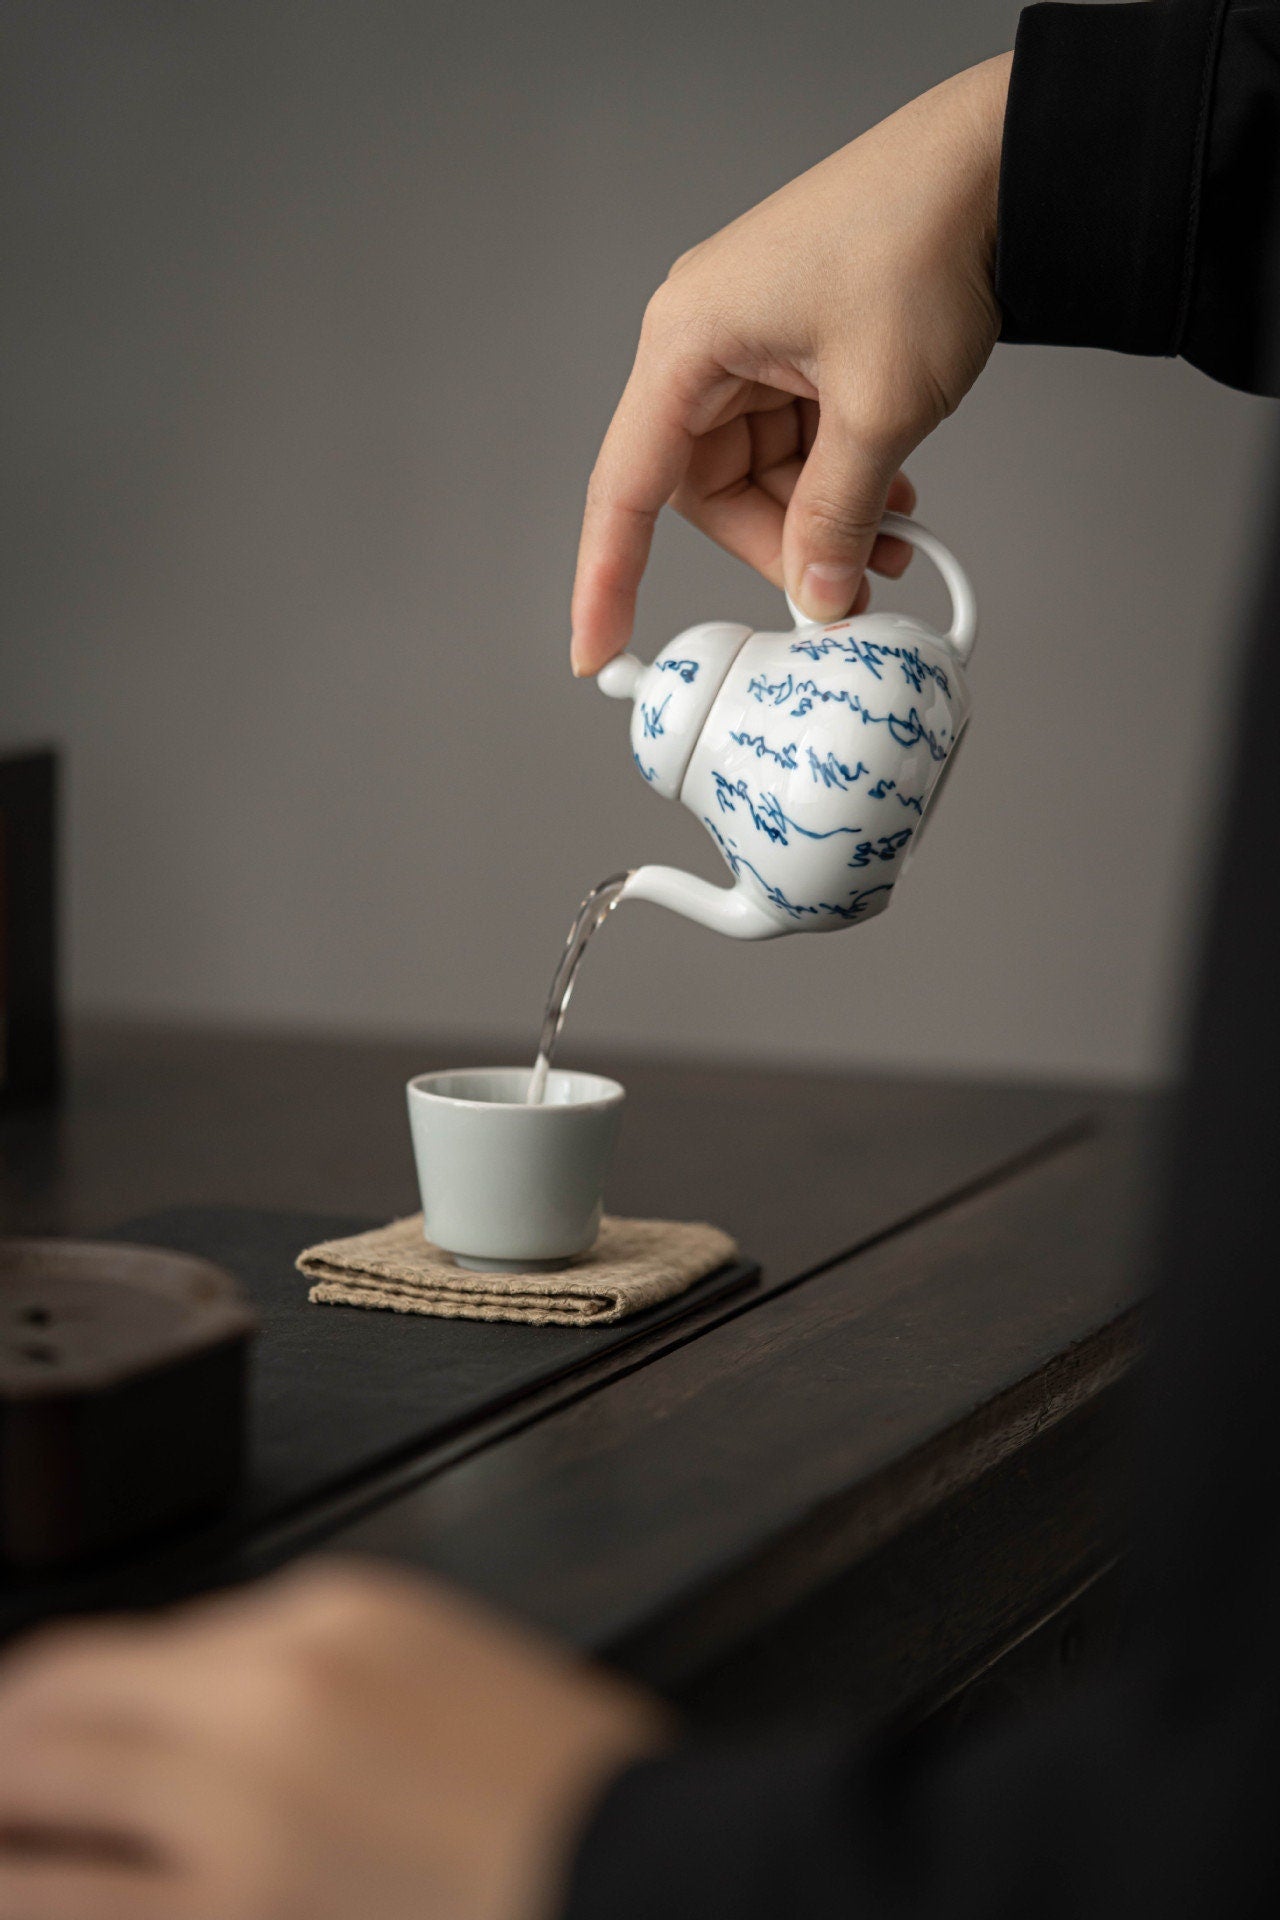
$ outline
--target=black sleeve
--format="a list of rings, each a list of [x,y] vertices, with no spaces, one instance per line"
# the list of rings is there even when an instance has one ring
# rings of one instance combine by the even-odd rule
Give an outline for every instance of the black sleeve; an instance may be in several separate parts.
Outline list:
[[[1280,4],[1276,0],[1145,0],[1139,5],[1031,5],[1020,18],[1004,133],[996,280],[1005,341],[1103,347],[1144,355],[1180,356],[1221,381],[1251,391],[1280,396]]]

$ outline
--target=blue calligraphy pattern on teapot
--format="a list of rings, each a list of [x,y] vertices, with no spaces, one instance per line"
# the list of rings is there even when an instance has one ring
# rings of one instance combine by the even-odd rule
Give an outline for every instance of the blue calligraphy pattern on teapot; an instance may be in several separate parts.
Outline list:
[[[665,731],[664,716],[671,696],[669,696],[656,706],[642,703],[640,710],[644,737],[652,739],[660,737]]]
[[[717,803],[721,811],[737,812],[738,803],[742,802],[755,827],[770,840],[785,846],[790,832],[813,839],[826,839],[838,834],[857,833],[857,828],[841,824],[825,830],[807,828],[787,815],[776,795],[771,792],[759,792],[754,797],[745,779],[732,782],[719,772],[713,772]]]
[[[804,655],[815,662],[834,654],[865,666],[878,681],[883,679],[882,667],[890,660],[896,663],[905,682],[918,693],[923,690],[926,680],[933,680],[946,695],[951,692],[946,672],[940,665],[924,661],[916,645],[885,645],[843,634],[827,632],[821,639],[806,639],[791,643],[791,653]]]
[[[804,718],[820,703],[846,706],[866,726],[885,726],[899,746],[909,746],[919,739],[926,743],[932,758],[940,762],[945,759],[950,743],[946,733],[937,734],[928,727],[914,704],[904,713],[888,710],[877,713],[867,706],[859,692],[846,687],[833,688],[820,686],[813,678],[798,679],[790,672],[772,683],[763,674],[750,681],[748,690],[758,703],[786,709],[792,718]]]
[[[769,759],[788,770],[795,770],[798,747],[797,743],[791,742],[780,748],[769,744],[763,734],[751,734],[740,730],[732,732],[730,737],[738,744],[752,748],[759,759]]]
[[[820,781],[824,786],[845,789],[855,785],[860,778],[869,775],[866,766],[859,760],[852,769],[845,765],[832,750],[820,757],[811,745],[807,750],[809,767],[815,781]]]
[[[680,797],[704,823],[734,876],[790,923],[820,927],[847,924],[883,911],[922,820],[934,786],[968,714],[968,693],[943,642],[893,616],[859,617],[858,627],[749,637],[733,663],[692,756]]]
[[[874,887],[854,890],[848,899],[841,902],[798,902],[790,899],[780,885],[768,879],[739,849],[735,841],[723,834],[714,821],[704,817],[704,824],[711,833],[735,877],[750,876],[762,890],[768,902],[794,920],[803,920],[806,916],[819,917],[831,916],[846,923],[868,916],[873,909],[870,904],[874,896],[888,896],[892,883],[883,883]]]
[[[868,612],[819,627],[787,600],[795,626],[790,632],[758,632],[736,622],[710,621],[686,628],[648,665],[625,653],[602,669],[599,685],[608,696],[632,702],[631,745],[638,769],[654,791],[678,801],[705,825],[736,883],[726,888],[675,867],[644,866],[631,873],[627,896],[652,901],[740,939],[763,939],[796,930],[828,930],[867,920],[882,911],[920,839],[939,780],[967,723],[971,702],[966,670],[978,631],[974,591],[955,557],[928,529],[898,515],[885,514],[881,530],[918,548],[936,565],[951,598],[951,620],[945,633],[902,613]]]

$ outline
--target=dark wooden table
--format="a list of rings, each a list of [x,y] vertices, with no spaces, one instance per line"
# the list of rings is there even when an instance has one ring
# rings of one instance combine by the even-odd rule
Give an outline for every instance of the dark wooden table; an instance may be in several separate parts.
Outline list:
[[[967,1081],[915,1080],[592,1057],[627,1083],[630,1098],[610,1204],[617,1211],[715,1219],[764,1270],[754,1293],[710,1304],[503,1414],[321,1503],[255,1544],[245,1571],[320,1544],[382,1554],[437,1571],[628,1667],[716,1724],[777,1709],[840,1709],[870,1724],[1047,1683],[1109,1619],[1108,1573],[1122,1544],[1114,1497],[1128,1376],[1137,1350],[1135,1251],[1150,1183],[1150,1112],[1132,1095]],[[483,1057],[486,1050],[92,1025],[74,1034],[69,1090],[60,1108],[0,1117],[3,1230],[92,1234],[158,1208],[188,1201],[388,1217],[415,1205],[401,1084],[416,1070]]]

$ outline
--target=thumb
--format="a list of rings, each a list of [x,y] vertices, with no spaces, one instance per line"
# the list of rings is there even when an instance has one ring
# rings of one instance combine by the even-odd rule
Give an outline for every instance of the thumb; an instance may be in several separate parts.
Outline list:
[[[809,618],[828,623],[849,613],[866,567],[898,462],[894,450],[873,443],[834,408],[823,409],[814,443],[797,480],[786,514],[783,537],[783,571],[788,593]]]

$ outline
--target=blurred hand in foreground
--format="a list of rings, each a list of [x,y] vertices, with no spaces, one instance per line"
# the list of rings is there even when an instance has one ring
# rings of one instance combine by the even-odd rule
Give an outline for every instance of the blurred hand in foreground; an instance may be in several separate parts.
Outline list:
[[[0,1920],[538,1920],[555,1913],[572,1843],[592,1798],[614,1770],[665,1741],[664,1713],[641,1694],[435,1586],[372,1568],[321,1564],[153,1619],[47,1628],[0,1661]]]
[[[898,577],[911,553],[904,543],[875,535],[885,506],[910,512],[916,496],[898,469],[909,453],[958,405],[986,362],[1000,328],[993,283],[1000,147],[1011,57],[1005,54],[957,76],[913,102],[680,258],[648,305],[632,373],[600,452],[588,492],[574,591],[572,659],[576,673],[592,674],[627,644],[657,514],[666,503],[792,596],[810,617],[828,622],[866,605],[865,567]]]

